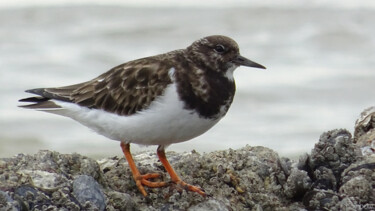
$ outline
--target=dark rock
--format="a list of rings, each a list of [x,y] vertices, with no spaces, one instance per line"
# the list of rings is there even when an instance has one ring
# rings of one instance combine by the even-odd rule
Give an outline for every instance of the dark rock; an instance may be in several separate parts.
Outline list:
[[[312,210],[346,210],[350,209],[355,210],[361,210],[365,207],[375,207],[375,195],[373,189],[375,186],[375,178],[373,175],[375,164],[373,157],[364,158],[358,145],[354,144],[349,132],[341,129],[327,132],[323,134],[310,155],[302,157],[297,165],[298,169],[302,169],[306,171],[313,182],[311,189],[307,191],[302,200],[307,209]]]
[[[17,188],[14,192],[14,199],[16,199],[21,206],[21,210],[41,210],[45,207],[52,204],[47,194],[34,188],[30,186],[21,186]]]
[[[361,153],[358,147],[352,142],[352,138],[350,133],[346,130],[342,129],[337,129],[322,134],[319,141],[315,146],[311,153],[310,160],[310,166],[314,171],[320,167],[325,167],[331,169],[336,178],[339,178],[342,171],[350,165],[358,160],[362,159]]]
[[[311,188],[312,182],[306,171],[300,170],[296,168],[295,168],[293,169],[292,169],[291,173],[287,180],[286,184],[284,186],[284,192],[287,197],[290,198],[297,200],[301,200],[306,192]]]
[[[73,193],[74,195],[80,203],[85,209],[95,209],[104,210],[106,206],[104,194],[101,188],[97,182],[93,179],[93,177],[85,175],[79,175],[74,179],[73,184]]]
[[[331,169],[321,166],[314,171],[314,175],[313,176],[314,182],[313,187],[319,189],[329,190],[333,190],[336,191],[337,189],[337,182],[336,178]]]

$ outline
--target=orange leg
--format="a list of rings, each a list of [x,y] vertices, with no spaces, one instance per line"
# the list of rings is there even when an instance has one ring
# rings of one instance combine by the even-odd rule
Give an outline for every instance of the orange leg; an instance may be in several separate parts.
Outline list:
[[[182,181],[176,173],[168,161],[165,155],[165,151],[163,147],[159,146],[157,150],[157,152],[159,159],[163,165],[170,176],[172,181],[177,184],[180,185],[190,191],[199,193],[200,195],[205,196],[207,196],[206,195],[203,189],[200,188],[186,183],[187,182]]]
[[[133,175],[133,177],[140,192],[145,196],[147,196],[147,194],[143,186],[143,185],[154,188],[161,187],[165,186],[167,184],[164,182],[152,182],[147,180],[155,178],[160,177],[160,174],[156,173],[151,173],[143,175],[141,175],[135,164],[135,163],[130,152],[130,144],[126,144],[122,142],[121,142],[120,146],[121,146],[123,152],[128,162]]]

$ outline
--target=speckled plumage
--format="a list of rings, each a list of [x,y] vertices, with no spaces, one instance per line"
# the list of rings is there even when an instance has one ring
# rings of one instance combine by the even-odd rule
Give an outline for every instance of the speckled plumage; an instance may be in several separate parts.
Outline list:
[[[233,77],[233,72],[235,68],[241,65],[260,68],[264,67],[245,58],[240,55],[238,45],[230,38],[223,36],[216,35],[200,39],[185,49],[177,50],[167,53],[131,61],[115,67],[90,81],[65,87],[32,89],[26,91],[40,96],[19,100],[23,102],[31,102],[35,104],[20,106],[23,107],[45,111],[65,116],[72,118],[99,133],[112,139],[129,143],[165,145],[188,140],[205,132],[220,120],[226,113],[232,102],[235,91],[235,83]]]
[[[32,93],[42,96],[20,100],[28,102],[36,102],[36,104],[28,105],[23,107],[39,109],[58,108],[59,106],[48,100],[54,99],[66,102],[71,102],[92,109],[98,109],[124,116],[131,115],[146,109],[156,97],[162,95],[164,90],[172,81],[168,73],[171,68],[175,69],[175,75],[179,96],[185,103],[185,108],[198,112],[201,117],[208,118],[219,118],[218,114],[223,112],[219,110],[224,106],[224,114],[228,109],[233,99],[235,88],[234,81],[226,75],[228,70],[233,71],[238,65],[231,62],[239,53],[238,45],[232,39],[222,36],[210,36],[196,41],[192,45],[185,49],[173,51],[168,53],[136,60],[125,63],[115,67],[90,81],[74,85],[55,88],[45,88],[28,90],[26,91]],[[214,50],[218,46],[225,46],[225,53],[219,53]]]

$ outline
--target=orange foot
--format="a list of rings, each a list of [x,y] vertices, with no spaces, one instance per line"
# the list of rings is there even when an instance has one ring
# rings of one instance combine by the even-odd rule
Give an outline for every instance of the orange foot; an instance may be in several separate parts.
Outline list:
[[[195,192],[205,197],[206,195],[205,191],[202,188],[188,184],[185,182],[181,180],[176,182],[174,181],[172,182],[176,183],[179,186],[184,187],[182,188],[188,191]]]
[[[130,151],[130,144],[126,144],[122,142],[120,145],[127,160],[137,186],[141,193],[145,196],[147,196],[147,192],[145,191],[144,186],[155,188],[163,187],[168,184],[165,182],[152,182],[148,180],[160,177],[160,174],[156,173],[152,173],[141,175],[135,164]],[[180,186],[189,191],[198,193],[203,196],[207,196],[204,190],[198,187],[188,184],[180,179],[171,166],[166,158],[164,149],[160,145],[157,151],[157,153],[161,162],[169,174],[171,178],[172,182]]]
[[[157,152],[159,159],[169,174],[171,178],[172,182],[176,183],[177,185],[181,186],[185,189],[189,191],[195,192],[203,196],[206,196],[206,194],[203,189],[199,188],[199,187],[188,184],[180,179],[166,158],[165,152],[163,147],[159,146],[157,150]]]
[[[164,186],[167,184],[164,182],[152,182],[148,180],[160,177],[160,174],[156,173],[152,173],[141,175],[135,164],[131,154],[130,151],[130,144],[126,144],[122,142],[121,143],[120,145],[126,158],[128,162],[133,175],[133,177],[140,192],[145,196],[147,196],[147,192],[145,191],[144,186],[155,188]]]
[[[148,173],[150,174],[139,175],[135,175],[133,174],[134,179],[138,188],[143,195],[146,196],[147,196],[147,192],[145,190],[143,186],[145,186],[153,188],[157,188],[166,186],[168,184],[165,182],[152,182],[148,180],[160,177],[161,175],[157,173]]]

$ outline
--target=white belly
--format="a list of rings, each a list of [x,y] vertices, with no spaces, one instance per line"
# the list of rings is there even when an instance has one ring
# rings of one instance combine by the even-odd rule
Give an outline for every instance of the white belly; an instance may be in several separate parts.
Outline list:
[[[97,109],[91,109],[67,102],[53,101],[62,107],[62,109],[50,110],[43,110],[45,111],[69,117],[90,128],[100,134],[114,140],[130,143],[134,143],[146,145],[166,145],[186,141],[202,134],[208,130],[218,122],[220,118],[214,120],[201,118],[191,110],[187,110],[183,109],[183,104],[178,98],[175,85],[171,84],[166,89],[163,96],[158,97],[149,107],[148,109],[130,116],[121,116]]]

